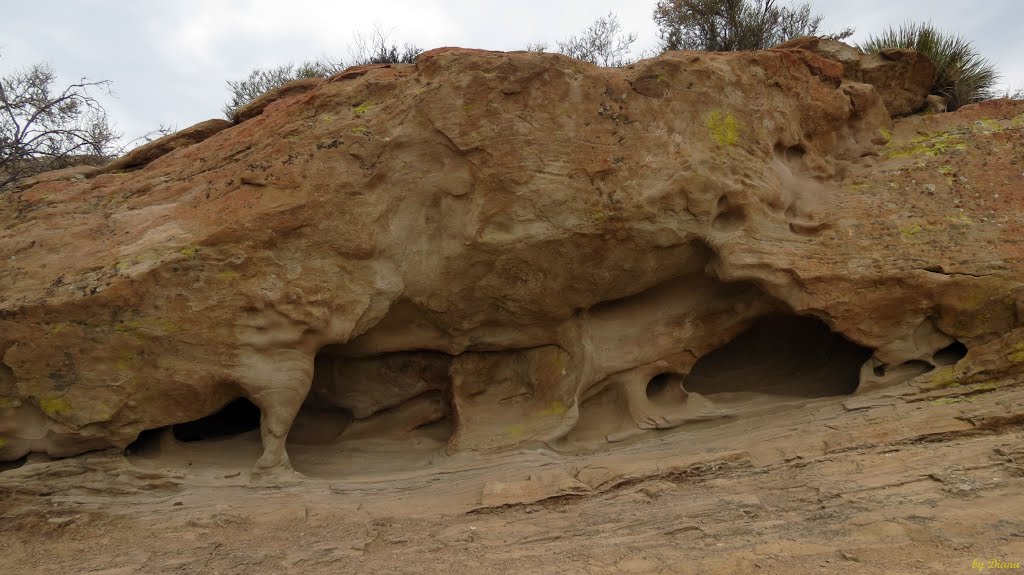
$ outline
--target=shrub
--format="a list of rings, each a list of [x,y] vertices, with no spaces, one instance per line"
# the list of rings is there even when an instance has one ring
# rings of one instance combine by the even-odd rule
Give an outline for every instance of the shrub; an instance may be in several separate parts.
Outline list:
[[[578,36],[571,36],[564,40],[556,41],[559,53],[603,67],[622,67],[636,60],[630,56],[631,48],[637,37],[636,33],[623,33],[617,16],[610,12],[606,17],[599,17]],[[542,52],[546,48],[546,44],[535,44],[527,47],[528,50]]]
[[[658,27],[663,50],[733,51],[766,49],[800,36],[817,35],[823,16],[812,14],[810,3],[806,2],[792,6],[778,6],[774,0],[658,0],[654,12],[654,20]],[[839,32],[819,36],[839,40],[847,38],[853,34],[853,28],[846,28]]]
[[[912,49],[927,55],[934,61],[939,71],[931,93],[945,97],[948,111],[952,111],[966,104],[987,99],[993,96],[993,88],[999,76],[993,64],[981,56],[971,43],[958,35],[943,33],[929,23],[907,23],[898,28],[889,28],[877,37],[872,36],[858,48],[865,52],[877,52],[886,48],[897,48]]]
[[[298,66],[291,63],[270,68],[257,68],[252,70],[247,77],[241,80],[227,82],[232,99],[224,106],[223,111],[226,117],[231,119],[237,110],[258,97],[267,91],[293,80],[301,78],[326,77],[345,69],[343,63],[323,56],[321,59],[305,62]]]
[[[36,64],[26,69],[13,72],[0,78],[0,188],[26,177],[46,171],[82,164],[101,164],[118,152],[116,144],[121,135],[113,130],[105,110],[93,94],[96,90],[109,92],[110,81],[90,81],[82,79],[65,87],[57,86],[57,74],[48,64]]]
[[[244,80],[227,81],[231,99],[222,109],[227,119],[232,119],[237,110],[255,99],[267,91],[293,80],[304,78],[327,77],[342,71],[351,66],[370,64],[405,63],[412,63],[422,50],[412,44],[406,43],[401,47],[389,41],[390,34],[385,32],[378,25],[369,34],[355,33],[349,49],[349,62],[324,55],[315,60],[308,60],[297,66],[292,63],[269,68],[254,68]]]

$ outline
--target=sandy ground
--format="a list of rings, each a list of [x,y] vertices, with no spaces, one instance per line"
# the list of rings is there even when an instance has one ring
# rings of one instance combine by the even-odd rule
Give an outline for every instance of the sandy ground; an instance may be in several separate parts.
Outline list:
[[[195,443],[159,442],[135,454],[103,453],[26,465],[0,473],[0,573],[13,574],[511,573],[791,574],[796,573],[1024,573],[1024,569],[989,569],[990,560],[1024,564],[1024,380],[928,391],[911,384],[852,396],[784,401],[772,396],[745,396],[744,415],[653,433],[588,454],[568,454],[549,449],[445,455],[438,439],[427,434],[396,441],[291,447],[294,463],[306,476],[250,479],[248,470],[259,449],[252,436]]]

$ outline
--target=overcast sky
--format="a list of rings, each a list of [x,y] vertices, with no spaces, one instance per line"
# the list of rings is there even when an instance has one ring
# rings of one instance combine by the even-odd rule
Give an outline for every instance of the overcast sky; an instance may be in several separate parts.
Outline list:
[[[638,33],[637,48],[654,48],[658,34],[650,15],[656,0],[334,0],[62,0],[0,0],[0,74],[38,62],[49,62],[65,80],[81,77],[111,80],[117,98],[105,100],[108,113],[127,138],[138,136],[163,124],[183,128],[203,120],[221,116],[221,106],[229,99],[225,80],[242,78],[253,68],[300,61],[325,54],[345,57],[354,32],[371,30],[376,24],[391,32],[396,43],[411,42],[424,49],[455,46],[501,50],[523,49],[528,42],[553,41],[579,32],[598,17],[611,11],[617,14],[625,30]],[[857,28],[851,43],[908,20],[930,20],[939,28],[965,36],[1003,73],[1002,87],[1024,88],[1024,44],[1020,28],[1024,18],[1024,0],[993,0],[974,2],[959,0],[812,0],[814,11],[824,16],[825,31],[851,26]]]

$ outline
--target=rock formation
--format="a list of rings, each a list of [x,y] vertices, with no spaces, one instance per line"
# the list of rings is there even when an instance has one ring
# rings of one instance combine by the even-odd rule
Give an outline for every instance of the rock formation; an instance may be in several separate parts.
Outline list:
[[[143,431],[193,422],[192,434],[242,397],[260,408],[261,472],[288,468],[285,439],[328,443],[342,436],[397,436],[428,428],[443,436],[449,450],[481,450],[542,443],[566,449],[592,448],[654,429],[717,417],[742,417],[750,393],[813,397],[845,394],[919,377],[944,385],[1007,374],[1024,366],[1024,230],[1020,219],[1024,104],[997,100],[952,113],[890,119],[925,107],[929,63],[911,52],[885,56],[885,65],[807,41],[779,49],[725,54],[673,52],[620,69],[601,69],[560,55],[437,49],[410,65],[363,67],[271,94],[241,111],[234,125],[207,122],[101,169],[47,174],[3,195],[0,208],[0,461],[35,452],[57,457],[131,444]]]

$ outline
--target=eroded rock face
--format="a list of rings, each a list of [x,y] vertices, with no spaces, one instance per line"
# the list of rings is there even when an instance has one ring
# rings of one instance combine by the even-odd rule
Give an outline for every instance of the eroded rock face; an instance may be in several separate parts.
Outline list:
[[[196,420],[243,396],[261,409],[262,470],[288,466],[285,441],[298,413],[303,442],[330,441],[340,434],[406,433],[418,428],[447,429],[450,450],[496,449],[533,443],[588,447],[687,422],[743,414],[734,394],[758,393],[758,356],[778,369],[816,373],[835,349],[862,389],[917,377],[955,379],[970,370],[1008,371],[1017,357],[999,348],[1022,324],[1021,164],[1024,104],[995,101],[949,113],[891,122],[884,89],[845,78],[843,62],[794,48],[729,54],[671,53],[621,69],[601,69],[559,55],[442,49],[423,54],[414,65],[358,69],[271,99],[241,122],[154,158],[133,171],[48,179],[9,193],[0,206],[0,460],[35,452],[61,456],[130,444],[144,430]],[[750,361],[738,376],[708,360],[695,391],[686,389],[687,375],[701,359],[762,325],[765,317],[784,326],[769,338],[800,332],[784,356],[721,351]],[[804,343],[830,330],[839,339],[800,353]]]
[[[847,81],[872,85],[882,99],[889,113],[895,117],[902,117],[919,111],[926,107],[926,100],[937,76],[937,67],[927,56],[913,50],[894,48],[886,48],[876,53],[864,54],[857,49],[838,41],[813,37],[801,37],[780,45],[780,49],[803,49],[811,51],[842,64],[844,77]]]

